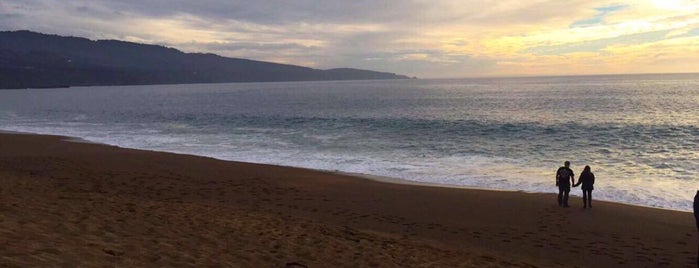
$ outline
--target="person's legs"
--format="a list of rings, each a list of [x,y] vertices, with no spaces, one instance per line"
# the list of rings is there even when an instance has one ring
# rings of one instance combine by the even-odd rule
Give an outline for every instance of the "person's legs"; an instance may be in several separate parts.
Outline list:
[[[559,187],[558,188],[558,207],[563,206],[563,188]]]
[[[563,206],[565,207],[569,207],[568,202],[570,189],[564,189],[563,196]]]
[[[592,190],[586,190],[587,192],[587,207],[591,208],[592,196]]]
[[[588,202],[588,192],[587,190],[583,190],[583,198],[584,208],[587,208]]]

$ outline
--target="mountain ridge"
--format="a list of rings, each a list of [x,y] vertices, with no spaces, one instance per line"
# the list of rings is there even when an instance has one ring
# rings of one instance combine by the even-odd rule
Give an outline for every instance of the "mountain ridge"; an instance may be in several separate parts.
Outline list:
[[[226,57],[210,53],[187,53],[170,47],[117,40],[92,40],[80,37],[69,37],[22,30],[20,31],[0,31],[0,89],[17,88],[79,86],[169,84],[204,83],[253,82],[349,80],[378,79],[406,79],[410,77],[392,73],[348,68],[336,68],[323,70],[300,66],[267,62],[248,59]]]

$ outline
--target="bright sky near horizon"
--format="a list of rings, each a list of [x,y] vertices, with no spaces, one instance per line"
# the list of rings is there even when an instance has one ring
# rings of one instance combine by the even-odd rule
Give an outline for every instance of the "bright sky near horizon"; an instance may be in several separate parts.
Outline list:
[[[422,78],[527,75],[565,75],[590,74],[699,72],[699,0],[640,0],[636,1],[542,0],[523,1],[429,0],[398,1],[380,0],[336,0],[314,1],[307,0],[257,1],[211,0],[0,0],[0,30],[30,30],[53,34],[78,36],[93,39],[116,39],[169,46],[188,52],[209,52],[227,56],[301,65],[317,68],[349,67],[393,72]]]

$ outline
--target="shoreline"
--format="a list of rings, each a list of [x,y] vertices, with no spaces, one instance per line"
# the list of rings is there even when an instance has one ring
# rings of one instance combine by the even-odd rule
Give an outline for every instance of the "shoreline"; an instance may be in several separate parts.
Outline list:
[[[99,144],[69,142],[63,136],[0,134],[0,253],[0,261],[11,267],[44,266],[198,266],[293,267],[294,262],[310,267],[394,267],[417,266],[447,267],[551,267],[566,265],[581,267],[695,267],[697,233],[691,213],[639,207],[607,202],[594,202],[594,209],[581,209],[580,198],[572,197],[571,208],[558,207],[553,194],[513,192],[419,186],[381,182],[328,172],[298,168],[227,161],[197,156],[122,148]]]
[[[116,145],[91,141],[83,138],[53,134],[45,134],[13,131],[9,131],[0,129],[0,134],[36,135],[41,136],[52,136],[59,137],[69,142],[93,144],[112,146],[119,148],[134,150],[141,150],[154,152],[187,155],[195,157],[201,157],[214,159],[222,161],[237,162],[253,164],[268,165],[283,167],[304,169],[322,172],[334,173],[336,174],[380,182],[406,185],[426,187],[438,187],[454,189],[479,190],[501,192],[517,192],[535,194],[557,194],[554,186],[550,192],[531,192],[522,190],[508,189],[501,189],[456,185],[427,182],[414,181],[396,177],[389,177],[369,174],[349,172],[334,170],[330,170],[291,166],[231,160],[207,156],[185,153],[162,151],[147,149],[123,147]],[[691,208],[686,210],[661,207],[600,199],[594,199],[598,202],[605,202],[638,207],[645,208],[664,210],[680,212],[692,212]],[[581,198],[582,196],[578,194],[573,194],[571,189],[571,197],[576,197]]]

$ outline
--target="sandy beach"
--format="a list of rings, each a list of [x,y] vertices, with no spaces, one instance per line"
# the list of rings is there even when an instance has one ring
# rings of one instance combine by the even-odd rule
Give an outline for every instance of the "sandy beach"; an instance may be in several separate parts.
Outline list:
[[[593,201],[594,209],[584,210],[580,198],[572,197],[571,208],[558,208],[555,195],[433,187],[382,182],[339,174],[295,168],[225,161],[195,156],[127,149],[97,144],[71,142],[62,137],[18,134],[0,134],[0,267],[100,266],[139,267],[166,266],[229,267],[696,267],[697,234],[692,213]]]

